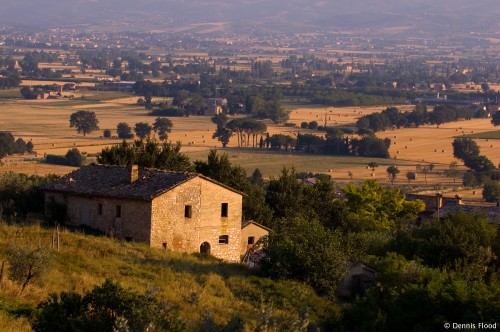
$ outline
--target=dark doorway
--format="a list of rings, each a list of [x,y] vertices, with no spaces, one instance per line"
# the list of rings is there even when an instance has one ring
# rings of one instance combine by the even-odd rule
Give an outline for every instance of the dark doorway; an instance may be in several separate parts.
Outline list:
[[[200,253],[205,254],[210,254],[210,251],[211,247],[209,243],[207,242],[203,242],[200,247]]]

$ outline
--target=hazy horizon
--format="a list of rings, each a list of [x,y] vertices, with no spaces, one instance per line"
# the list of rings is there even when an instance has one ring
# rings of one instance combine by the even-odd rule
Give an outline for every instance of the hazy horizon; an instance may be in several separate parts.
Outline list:
[[[498,30],[500,26],[498,19],[500,15],[500,2],[496,0],[480,0],[473,2],[466,0],[443,0],[438,2],[429,0],[409,1],[386,0],[382,1],[359,0],[355,1],[341,0],[333,2],[328,1],[280,0],[275,1],[249,0],[232,1],[226,0],[191,1],[177,0],[160,1],[156,0],[144,0],[140,2],[129,0],[79,0],[63,2],[59,0],[28,0],[21,2],[16,2],[1,0],[0,20],[3,25],[19,25],[37,28],[46,28],[67,25],[82,24],[97,25],[123,21],[131,22],[130,30],[134,30],[134,22],[141,22],[151,26],[164,26],[204,22],[220,22],[250,24],[279,27],[283,30],[296,29],[374,28],[409,25],[419,29],[429,30],[470,31]]]

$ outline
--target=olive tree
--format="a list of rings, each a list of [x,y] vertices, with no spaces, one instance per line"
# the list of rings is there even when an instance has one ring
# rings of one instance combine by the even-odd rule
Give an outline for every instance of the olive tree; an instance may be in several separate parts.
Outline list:
[[[98,120],[95,113],[96,112],[80,110],[70,115],[70,128],[76,127],[78,133],[83,133],[84,137],[85,136],[93,131],[94,131],[99,129],[98,124]]]
[[[395,179],[396,179],[398,173],[399,175],[400,171],[397,166],[393,165],[391,166],[389,166],[386,171],[387,171],[389,179],[391,182],[391,184],[393,184]]]
[[[152,127],[147,123],[145,122],[140,122],[135,124],[134,130],[136,134],[141,140],[145,138],[151,134]]]
[[[162,140],[166,140],[168,136],[168,133],[170,133],[172,129],[173,125],[172,121],[170,119],[163,117],[158,117],[153,124],[153,131],[158,134],[160,139]]]
[[[134,136],[132,132],[132,129],[127,123],[123,122],[119,122],[117,126],[117,133],[118,137],[122,139],[126,139],[133,138]]]
[[[22,284],[20,292],[21,294],[28,284],[33,281],[37,281],[43,278],[44,275],[48,272],[51,261],[51,254],[49,249],[41,247],[34,250],[28,248],[15,245],[11,245],[7,253],[7,258],[9,265],[9,276],[12,280]]]

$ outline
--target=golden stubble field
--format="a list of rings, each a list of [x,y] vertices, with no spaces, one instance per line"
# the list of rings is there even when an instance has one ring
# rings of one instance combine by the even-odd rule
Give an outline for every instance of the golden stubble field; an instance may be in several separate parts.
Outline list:
[[[225,149],[232,161],[242,165],[249,173],[258,166],[265,176],[276,176],[283,165],[294,166],[300,171],[324,172],[332,175],[335,180],[346,181],[375,178],[383,182],[388,182],[386,168],[392,164],[398,165],[401,171],[395,183],[421,186],[426,185],[457,186],[452,179],[444,176],[444,172],[454,159],[451,143],[455,137],[463,135],[495,130],[488,119],[476,119],[437,126],[426,126],[418,128],[404,128],[378,133],[379,137],[391,139],[391,159],[376,160],[381,165],[373,172],[365,167],[369,160],[361,158],[311,156],[297,155],[293,153],[276,153],[268,154],[256,153],[243,149]],[[76,147],[87,153],[97,153],[104,147],[120,142],[120,139],[105,139],[101,137],[103,129],[110,129],[115,136],[118,122],[127,122],[132,128],[136,122],[154,123],[155,117],[149,116],[144,108],[136,105],[137,97],[130,97],[107,100],[96,95],[87,94],[90,100],[38,100],[34,101],[5,99],[0,101],[0,130],[12,132],[16,138],[21,137],[26,141],[33,140],[38,159],[47,154],[65,154],[69,148]],[[385,107],[350,107],[342,108],[293,105],[289,122],[297,124],[295,128],[276,125],[266,120],[270,135],[280,133],[295,136],[299,133],[319,133],[315,131],[300,128],[300,122],[316,121],[321,125],[326,125],[352,126],[358,117],[374,112],[380,112]],[[191,155],[193,160],[203,159],[211,148],[221,149],[221,144],[211,136],[216,128],[208,116],[193,116],[181,118],[172,117],[174,128],[168,139],[173,142],[182,141],[183,151]],[[36,174],[58,173],[63,175],[73,168],[34,163],[35,156],[14,156],[6,158],[0,172],[15,171]],[[95,111],[99,121],[100,130],[85,137],[69,126],[70,114],[79,110]],[[492,160],[497,166],[500,162],[500,140],[477,140],[483,154]],[[408,183],[406,176],[407,171],[415,171],[417,164],[424,166],[432,162],[436,166],[425,178],[423,174],[418,174],[417,180]],[[235,148],[238,141],[234,137],[228,146]],[[411,110],[412,106],[404,105],[399,108],[404,111]]]

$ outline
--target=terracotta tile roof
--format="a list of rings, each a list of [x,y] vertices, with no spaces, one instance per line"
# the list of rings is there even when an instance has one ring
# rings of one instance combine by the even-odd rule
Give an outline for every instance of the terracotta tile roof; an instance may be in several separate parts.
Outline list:
[[[76,170],[60,179],[50,183],[45,188],[45,190],[81,195],[92,196],[100,196],[141,200],[150,200],[197,176],[207,178],[195,173],[173,172],[153,169],[139,168],[138,180],[131,182],[130,168],[125,166],[115,166],[97,165],[93,164],[86,167]]]
[[[445,218],[451,215],[456,213],[460,210],[466,213],[476,213],[487,216],[489,218],[490,222],[496,224],[500,224],[500,208],[495,206],[488,206],[466,205],[448,205],[440,209],[439,216],[441,218]],[[438,217],[437,210],[433,215],[434,219]]]
[[[425,212],[433,212],[437,210],[438,206],[438,199],[436,195],[422,194],[406,194],[405,199],[409,201],[413,201],[420,200],[424,202],[425,206]],[[441,204],[440,208],[446,205],[452,204],[456,204],[461,198],[453,197],[447,197],[441,196]]]
[[[252,224],[257,226],[261,228],[270,232],[273,230],[263,225],[252,220],[248,220],[250,221],[246,221],[242,222],[242,229]]]

